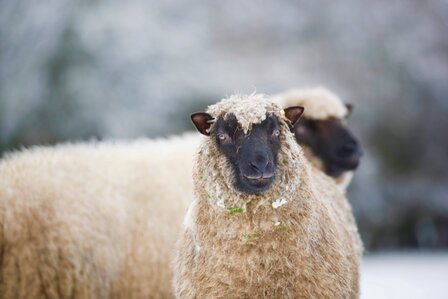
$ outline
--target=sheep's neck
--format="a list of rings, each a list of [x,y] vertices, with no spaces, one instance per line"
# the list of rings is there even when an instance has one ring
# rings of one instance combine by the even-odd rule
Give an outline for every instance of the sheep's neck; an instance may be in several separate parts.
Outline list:
[[[305,156],[312,166],[319,170],[325,173],[325,166],[323,161],[318,157],[314,154],[311,148],[305,145],[301,145],[302,148],[304,152]],[[330,177],[336,184],[341,191],[345,192],[346,189],[350,183],[353,176],[353,171],[345,171],[345,172],[340,175],[341,176],[334,177]]]
[[[269,204],[257,205],[256,201],[247,204],[247,210],[240,213],[227,213],[217,208],[209,202],[205,200],[201,200],[198,205],[197,223],[198,227],[197,232],[197,239],[202,249],[206,250],[211,249],[215,251],[217,244],[220,250],[227,252],[240,248],[234,254],[244,256],[246,255],[251,256],[254,250],[262,249],[274,256],[277,251],[271,246],[277,246],[282,243],[282,247],[288,248],[288,244],[295,244],[289,248],[297,249],[298,243],[296,235],[298,230],[312,234],[315,233],[308,228],[314,228],[319,226],[316,224],[309,224],[315,220],[314,211],[307,198],[299,198],[275,209]],[[200,254],[208,254],[206,251]],[[284,255],[285,251],[279,254]]]
[[[237,206],[235,202],[226,202],[227,206],[218,206],[215,201],[209,199],[204,193],[200,193],[197,217],[199,226],[203,225],[203,228],[197,231],[213,233],[209,236],[199,236],[199,240],[203,238],[208,239],[213,238],[217,242],[225,240],[235,242],[244,246],[257,244],[261,242],[270,242],[278,238],[283,239],[291,233],[291,228],[306,225],[309,217],[312,213],[309,193],[310,187],[307,182],[309,173],[305,167],[301,172],[304,179],[300,187],[286,191],[271,193],[272,194],[281,194],[281,197],[257,196],[250,196],[246,197],[244,202],[238,202],[242,206]]]

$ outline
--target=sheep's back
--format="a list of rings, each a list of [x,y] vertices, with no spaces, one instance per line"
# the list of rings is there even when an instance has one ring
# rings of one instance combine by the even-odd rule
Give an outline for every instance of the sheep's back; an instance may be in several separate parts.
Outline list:
[[[62,298],[67,297],[86,298],[133,297],[146,296],[159,297],[168,296],[169,286],[169,258],[190,195],[187,191],[192,189],[190,180],[194,146],[185,146],[185,140],[177,138],[169,141],[139,141],[131,144],[121,143],[97,143],[35,148],[10,155],[0,163],[1,270],[0,291],[7,298]]]

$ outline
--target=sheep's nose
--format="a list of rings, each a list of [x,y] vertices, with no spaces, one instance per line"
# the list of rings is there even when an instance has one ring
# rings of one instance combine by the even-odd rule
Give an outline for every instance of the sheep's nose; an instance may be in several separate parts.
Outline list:
[[[260,172],[260,173],[264,173],[269,163],[269,160],[267,156],[263,154],[256,154],[254,158],[249,163],[252,168]]]
[[[338,156],[343,157],[349,157],[354,155],[358,153],[359,149],[359,146],[357,141],[353,139],[350,140],[342,145],[338,150]]]

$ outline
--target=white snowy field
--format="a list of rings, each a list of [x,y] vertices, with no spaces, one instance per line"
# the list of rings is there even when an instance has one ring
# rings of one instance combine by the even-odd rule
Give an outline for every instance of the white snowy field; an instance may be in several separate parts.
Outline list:
[[[448,298],[448,252],[429,252],[425,253],[416,252],[386,253],[368,255],[363,259],[361,285],[362,292],[361,299],[396,298],[402,298],[411,299],[422,298],[427,299]]]

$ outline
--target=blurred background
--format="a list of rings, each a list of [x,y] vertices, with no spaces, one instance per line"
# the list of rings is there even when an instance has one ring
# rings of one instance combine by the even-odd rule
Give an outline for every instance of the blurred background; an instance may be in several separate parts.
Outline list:
[[[368,252],[399,250],[448,249],[448,1],[396,0],[357,1],[291,0],[261,1],[213,1],[191,0],[156,1],[132,0],[126,1],[0,0],[0,153],[35,144],[52,144],[69,140],[107,139],[166,136],[192,129],[188,115],[234,92],[259,92],[271,94],[295,87],[323,85],[340,95],[344,101],[356,105],[348,124],[365,146],[365,156],[348,193]]]

